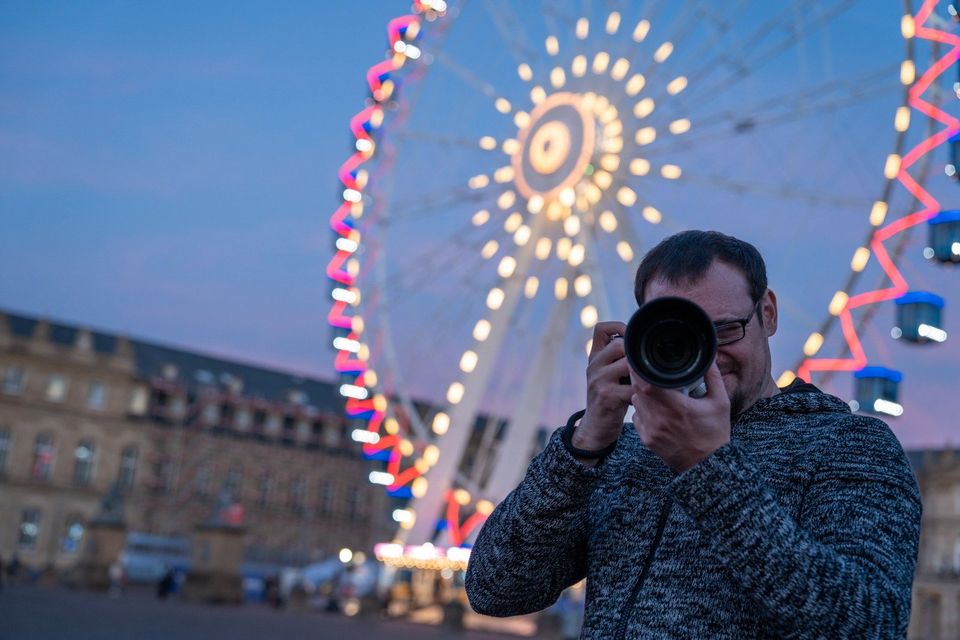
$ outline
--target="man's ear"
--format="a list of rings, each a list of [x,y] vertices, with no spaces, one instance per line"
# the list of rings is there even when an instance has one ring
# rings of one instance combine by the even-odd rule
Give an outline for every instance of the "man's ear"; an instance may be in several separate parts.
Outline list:
[[[778,325],[778,308],[776,295],[773,290],[768,288],[764,296],[761,301],[761,305],[760,312],[763,316],[764,327],[768,337],[772,336],[776,333]]]

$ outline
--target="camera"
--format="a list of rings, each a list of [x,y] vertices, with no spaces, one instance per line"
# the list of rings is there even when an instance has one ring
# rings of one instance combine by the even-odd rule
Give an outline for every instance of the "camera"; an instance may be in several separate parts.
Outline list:
[[[654,386],[670,389],[677,389],[692,397],[703,397],[706,393],[705,374],[713,362],[717,351],[717,338],[713,323],[704,310],[696,304],[686,299],[675,297],[664,297],[651,300],[642,305],[629,320],[624,337],[624,348],[629,365],[637,375]]]

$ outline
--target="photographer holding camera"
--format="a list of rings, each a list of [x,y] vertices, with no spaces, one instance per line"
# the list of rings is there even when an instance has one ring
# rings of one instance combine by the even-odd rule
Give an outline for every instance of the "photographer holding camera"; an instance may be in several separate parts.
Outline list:
[[[467,572],[466,587],[473,608],[483,614],[505,616],[533,612],[551,605],[566,587],[588,578],[583,638],[904,638],[909,624],[912,580],[917,556],[921,507],[916,481],[901,446],[886,424],[874,418],[852,414],[846,403],[800,380],[781,390],[772,378],[769,339],[777,330],[777,298],[768,287],[765,264],[755,246],[717,232],[687,231],[665,239],[645,256],[636,273],[635,294],[641,309],[629,325],[609,321],[596,325],[587,370],[587,406],[558,431],[531,464],[523,481],[492,513],[478,537]],[[646,301],[676,298],[706,318],[657,318],[652,322],[638,320]],[[655,369],[675,365],[701,379],[657,377]],[[637,323],[651,335],[660,337],[635,339]],[[633,424],[622,424],[629,405],[635,408]],[[697,339],[682,337],[687,324],[694,335],[706,324]]]

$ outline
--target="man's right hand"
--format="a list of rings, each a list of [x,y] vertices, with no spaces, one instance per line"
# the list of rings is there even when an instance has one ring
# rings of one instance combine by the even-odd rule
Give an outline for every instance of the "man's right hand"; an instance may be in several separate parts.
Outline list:
[[[621,380],[629,375],[629,366],[625,357],[623,338],[627,326],[621,322],[610,321],[596,324],[586,371],[587,379],[587,402],[585,414],[573,433],[571,443],[578,448],[588,450],[600,450],[614,443],[620,435],[626,412],[631,403],[632,387],[628,384],[622,384]]]

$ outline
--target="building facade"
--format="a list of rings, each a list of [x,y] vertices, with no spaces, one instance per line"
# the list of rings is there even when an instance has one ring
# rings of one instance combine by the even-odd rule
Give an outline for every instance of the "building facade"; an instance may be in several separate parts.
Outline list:
[[[11,313],[0,313],[0,554],[7,562],[15,554],[28,568],[65,570],[78,562],[87,524],[99,513],[101,500],[112,490],[122,494],[127,530],[188,538],[196,526],[229,505],[231,517],[244,524],[247,561],[274,565],[301,564],[334,554],[343,547],[364,550],[392,537],[391,498],[366,480],[371,468],[351,436],[334,384]]]
[[[920,640],[948,640],[960,639],[960,449],[908,451],[917,477],[923,500],[920,547],[913,592],[912,613],[909,638]]]

